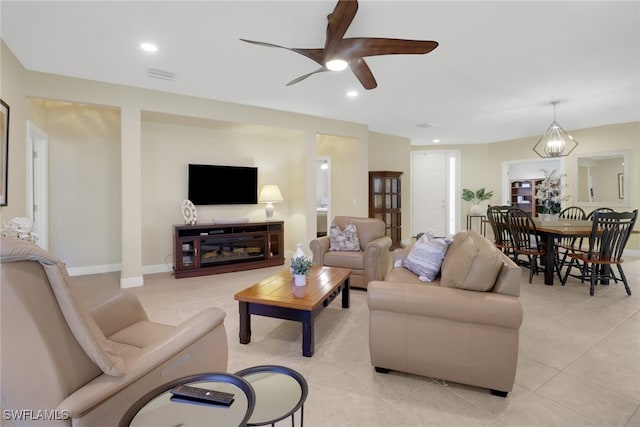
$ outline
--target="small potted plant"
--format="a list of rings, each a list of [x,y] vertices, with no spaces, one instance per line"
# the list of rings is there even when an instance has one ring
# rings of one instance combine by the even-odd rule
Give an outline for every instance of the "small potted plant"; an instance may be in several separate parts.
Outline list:
[[[472,202],[473,204],[470,210],[471,214],[478,215],[483,215],[484,213],[482,207],[480,206],[480,202],[490,199],[493,195],[493,191],[486,191],[484,187],[474,192],[466,188],[462,190],[462,199],[465,201]]]
[[[295,286],[302,286],[306,285],[307,276],[312,266],[312,261],[305,256],[301,256],[293,259],[291,263],[291,271],[294,276]]]

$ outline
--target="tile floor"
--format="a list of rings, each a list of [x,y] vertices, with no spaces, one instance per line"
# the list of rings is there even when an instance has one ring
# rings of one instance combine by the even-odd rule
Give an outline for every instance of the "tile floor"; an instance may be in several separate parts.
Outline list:
[[[524,320],[521,329],[518,368],[514,389],[506,399],[491,396],[488,390],[401,373],[377,374],[370,365],[368,349],[368,311],[365,291],[352,290],[350,309],[343,309],[335,301],[317,318],[315,353],[312,358],[301,357],[301,324],[282,320],[254,316],[252,320],[252,342],[246,346],[238,343],[238,307],[233,294],[283,267],[176,280],[168,274],[146,275],[144,287],[129,290],[138,296],[153,321],[175,324],[206,307],[220,307],[228,313],[225,321],[229,344],[229,372],[260,364],[276,364],[288,366],[300,372],[308,380],[310,391],[305,406],[305,425],[314,427],[329,426],[545,426],[640,426],[640,257],[625,261],[625,269],[633,294],[629,298],[621,284],[598,286],[594,298],[588,295],[588,285],[572,279],[564,286],[545,286],[540,275],[529,285],[527,272],[523,272],[520,298],[524,307]],[[119,274],[74,277],[80,295],[87,297],[118,288]]]

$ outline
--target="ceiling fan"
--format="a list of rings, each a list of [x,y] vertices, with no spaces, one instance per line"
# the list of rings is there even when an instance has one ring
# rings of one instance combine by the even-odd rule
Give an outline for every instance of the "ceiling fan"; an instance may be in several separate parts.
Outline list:
[[[339,0],[332,13],[327,16],[328,21],[324,48],[290,48],[269,43],[244,39],[239,39],[245,42],[262,46],[286,49],[305,56],[319,64],[321,68],[290,81],[287,86],[295,84],[314,74],[322,72],[343,70],[348,66],[366,90],[377,88],[377,83],[372,72],[363,57],[382,55],[405,54],[425,54],[430,52],[438,46],[437,41],[428,41],[367,37],[343,38],[346,32],[354,18],[358,8],[358,0]]]

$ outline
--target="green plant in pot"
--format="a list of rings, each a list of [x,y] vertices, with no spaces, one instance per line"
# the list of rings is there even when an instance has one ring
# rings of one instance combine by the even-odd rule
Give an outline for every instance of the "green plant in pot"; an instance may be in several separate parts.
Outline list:
[[[493,195],[493,191],[488,191],[483,187],[474,192],[474,191],[467,189],[466,188],[462,190],[462,199],[465,201],[472,202],[473,204],[470,210],[471,214],[482,215],[484,214],[484,210],[480,204],[482,201],[489,200]]]
[[[312,266],[312,261],[305,256],[301,256],[293,259],[291,263],[291,270],[295,280],[295,284],[298,286],[306,285],[306,278]]]

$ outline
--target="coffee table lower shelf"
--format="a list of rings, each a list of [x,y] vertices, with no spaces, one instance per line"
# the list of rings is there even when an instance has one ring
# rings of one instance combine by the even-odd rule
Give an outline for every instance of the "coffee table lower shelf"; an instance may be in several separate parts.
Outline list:
[[[302,355],[310,358],[314,353],[314,322],[319,313],[333,301],[338,295],[342,293],[342,308],[349,308],[350,302],[350,294],[349,281],[351,270],[338,268],[313,266],[306,285],[302,287],[294,286],[293,279],[287,269],[260,282],[236,294],[235,299],[239,301],[239,310],[240,322],[239,339],[241,344],[249,344],[251,340],[251,314],[301,322],[303,335],[302,344]]]

